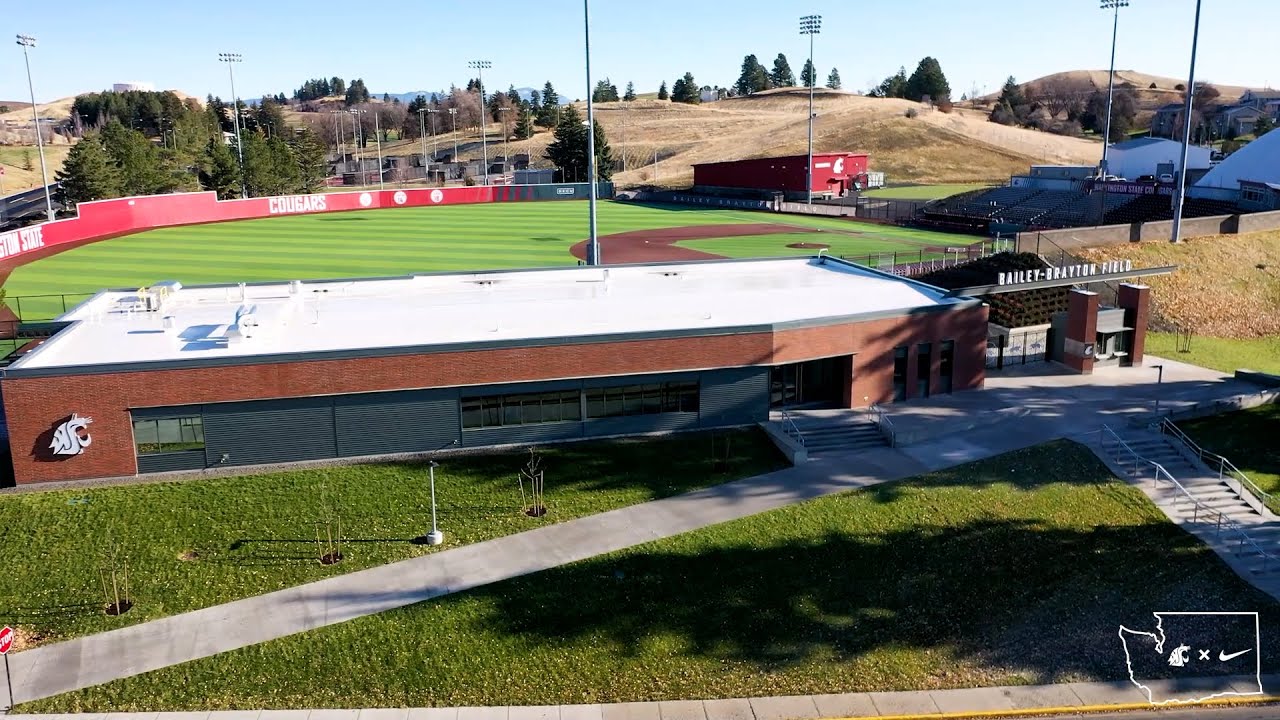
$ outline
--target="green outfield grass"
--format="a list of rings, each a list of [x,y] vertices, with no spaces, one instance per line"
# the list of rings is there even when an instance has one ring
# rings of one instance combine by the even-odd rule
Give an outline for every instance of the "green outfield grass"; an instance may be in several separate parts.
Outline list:
[[[569,247],[587,236],[586,205],[579,202],[542,202],[389,209],[272,218],[155,230],[83,246],[15,269],[5,285],[9,297],[95,292],[101,289],[139,287],[170,278],[189,284],[380,276],[420,272],[572,265]],[[900,247],[908,250],[923,244],[954,244],[954,236],[827,218],[788,216],[757,212],[605,202],[599,207],[599,232],[603,235],[637,230],[696,225],[769,222],[865,233],[841,242],[842,253],[856,254]],[[717,251],[718,240],[708,241],[708,251],[735,257],[778,254],[769,248],[797,241],[784,232],[777,241],[757,247],[727,242]],[[24,300],[21,311],[24,318],[57,315],[63,308],[57,297],[42,301]]]
[[[913,200],[932,200],[987,187],[990,186],[985,184],[943,184],[941,185],[927,185],[881,188],[873,189],[862,194],[867,197]]]

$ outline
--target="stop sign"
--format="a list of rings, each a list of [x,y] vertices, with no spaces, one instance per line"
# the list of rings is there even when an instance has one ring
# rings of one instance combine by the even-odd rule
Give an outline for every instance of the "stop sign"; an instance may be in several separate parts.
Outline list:
[[[13,629],[8,626],[4,626],[0,631],[0,655],[6,654],[12,647],[15,635]]]

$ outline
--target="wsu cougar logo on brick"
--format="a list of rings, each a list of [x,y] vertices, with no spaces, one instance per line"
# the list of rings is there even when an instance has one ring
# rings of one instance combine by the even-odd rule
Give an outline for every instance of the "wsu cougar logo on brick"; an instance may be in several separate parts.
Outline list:
[[[87,417],[82,418],[73,413],[69,419],[58,426],[54,431],[50,447],[51,452],[55,455],[69,456],[82,454],[93,442],[87,427],[93,420]]]

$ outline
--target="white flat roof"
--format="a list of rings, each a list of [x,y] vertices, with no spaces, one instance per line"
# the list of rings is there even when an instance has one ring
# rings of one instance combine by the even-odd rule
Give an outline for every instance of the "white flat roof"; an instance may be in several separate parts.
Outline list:
[[[863,315],[891,315],[918,308],[973,302],[966,298],[947,298],[940,289],[847,263],[806,258],[778,259],[421,275],[379,279],[228,286],[182,288],[164,298],[158,311],[144,311],[137,292],[104,291],[59,319],[74,323],[9,367],[12,371],[126,364],[229,360],[281,354],[390,351],[394,349],[591,337],[757,327]],[[242,323],[251,337],[236,337],[237,313],[252,307],[252,321]]]

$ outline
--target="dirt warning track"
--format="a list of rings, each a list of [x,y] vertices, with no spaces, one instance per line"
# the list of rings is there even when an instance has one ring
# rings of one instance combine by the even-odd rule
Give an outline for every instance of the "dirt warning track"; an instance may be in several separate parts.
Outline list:
[[[798,233],[819,231],[787,225],[767,223],[729,224],[687,226],[642,230],[599,236],[601,254],[605,264],[617,264],[722,259],[724,256],[676,246],[677,242],[688,240]],[[573,244],[570,250],[572,255],[581,260],[586,260],[586,240]]]

